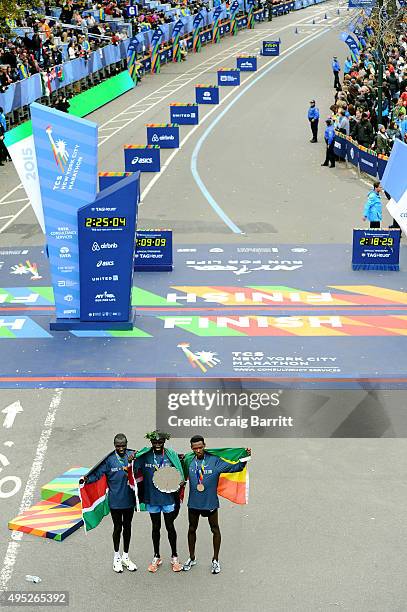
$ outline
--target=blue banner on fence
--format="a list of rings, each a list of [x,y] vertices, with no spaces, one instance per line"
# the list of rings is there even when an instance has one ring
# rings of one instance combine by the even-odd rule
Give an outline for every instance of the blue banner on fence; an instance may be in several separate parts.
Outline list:
[[[175,123],[181,125],[197,125],[199,122],[199,108],[197,103],[183,105],[181,104],[170,104],[170,119],[171,123]]]
[[[280,42],[278,41],[263,41],[262,44],[262,55],[265,56],[279,56],[280,52]]]
[[[199,104],[219,104],[219,90],[218,86],[204,85],[197,85],[195,89],[196,97],[196,102]]]
[[[173,267],[172,234],[172,230],[138,230],[136,234],[136,239],[134,269],[137,271],[171,271]]]
[[[149,145],[145,146],[141,145],[124,145],[125,172],[133,172],[137,171],[144,172],[160,172],[160,147],[157,145]]]
[[[366,151],[360,150],[359,153],[359,164],[360,170],[368,174],[373,177],[376,177],[378,169],[377,156]]]
[[[174,124],[147,124],[147,141],[149,145],[158,145],[162,148],[179,148],[179,126]]]
[[[32,127],[37,160],[41,195],[45,222],[47,242],[57,318],[79,318],[80,314],[79,259],[78,242],[77,212],[79,208],[95,199],[97,190],[97,125],[90,122],[33,102],[31,106]]]
[[[236,69],[232,69],[228,70],[218,70],[218,86],[236,86],[240,85],[240,71]]]
[[[245,57],[237,57],[237,68],[241,71],[257,71],[257,57],[255,56],[247,56]]]
[[[400,231],[397,229],[353,229],[352,269],[357,270],[385,270],[394,271],[399,270]]]
[[[346,159],[347,147],[347,140],[336,133],[335,136],[334,147],[334,151],[336,155],[342,159]]]
[[[349,0],[349,5],[348,3],[349,8],[372,8],[375,4],[375,0]]]
[[[346,157],[348,162],[352,163],[353,165],[358,166],[359,160],[359,149],[357,145],[347,141]]]
[[[108,324],[114,322],[125,322],[131,320],[131,296],[134,262],[134,247],[139,196],[139,172],[123,179],[118,183],[99,193],[95,201],[81,208],[77,213],[78,225],[80,270],[80,320],[86,322],[102,322]]]
[[[379,157],[377,161],[378,161],[378,176],[381,181],[387,165],[387,160]]]

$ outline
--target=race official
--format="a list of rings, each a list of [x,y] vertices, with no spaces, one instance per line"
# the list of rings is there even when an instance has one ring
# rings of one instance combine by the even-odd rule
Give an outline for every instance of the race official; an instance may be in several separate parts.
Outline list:
[[[324,163],[321,164],[321,166],[326,166],[330,165],[331,169],[335,167],[335,156],[334,149],[335,135],[335,131],[332,123],[332,119],[326,119],[326,127],[324,136],[326,145],[326,157]]]
[[[319,110],[316,106],[315,100],[310,100],[310,106],[308,110],[308,119],[310,124],[312,135],[311,143],[317,143],[319,119],[320,115]]]
[[[332,62],[332,69],[334,77],[334,88],[338,90],[342,89],[341,88],[339,77],[340,69],[341,71],[339,60],[338,62],[337,56],[334,56]]]

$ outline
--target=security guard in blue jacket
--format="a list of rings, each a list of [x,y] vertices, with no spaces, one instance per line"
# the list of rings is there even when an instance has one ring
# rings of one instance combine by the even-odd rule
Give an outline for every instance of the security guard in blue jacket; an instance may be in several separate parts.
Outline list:
[[[328,166],[330,162],[330,167],[333,168],[335,167],[335,155],[334,151],[335,133],[334,128],[332,123],[332,119],[326,119],[326,127],[324,136],[326,144],[326,157],[325,162],[320,165],[323,166]]]
[[[339,62],[336,56],[334,56],[332,62],[332,67],[334,78],[334,88],[340,91],[341,87],[341,86],[339,78],[339,73],[341,69],[340,66]]]
[[[320,113],[319,115],[319,110],[316,106],[315,100],[310,100],[310,106],[308,110],[308,120],[309,120],[312,133],[312,139],[309,141],[312,143],[317,143],[318,129],[319,119]]]

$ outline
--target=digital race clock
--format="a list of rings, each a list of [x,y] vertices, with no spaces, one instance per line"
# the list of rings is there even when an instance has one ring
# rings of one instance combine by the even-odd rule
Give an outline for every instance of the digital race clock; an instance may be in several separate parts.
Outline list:
[[[136,246],[137,248],[150,247],[165,247],[167,242],[167,238],[149,238],[143,237],[141,238],[137,238],[136,242]]]
[[[94,228],[98,227],[105,228],[117,228],[126,226],[126,217],[85,217],[84,222],[85,220],[85,227],[89,227]]]
[[[359,243],[360,245],[371,246],[393,246],[394,240],[392,237],[380,236],[367,236],[362,238],[361,238]]]

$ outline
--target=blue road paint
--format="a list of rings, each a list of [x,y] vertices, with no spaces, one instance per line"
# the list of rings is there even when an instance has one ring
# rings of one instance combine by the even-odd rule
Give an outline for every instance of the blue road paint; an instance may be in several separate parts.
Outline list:
[[[207,188],[201,178],[197,168],[197,162],[199,153],[202,146],[205,141],[214,128],[232,107],[245,93],[267,74],[290,56],[328,32],[328,27],[326,29],[317,34],[312,38],[300,44],[294,49],[288,52],[278,60],[273,62],[272,64],[247,85],[243,89],[225,108],[211,123],[198,141],[192,154],[191,161],[191,170],[193,177],[204,197],[215,212],[229,228],[234,234],[244,234],[244,232],[233,222],[216,201]]]

